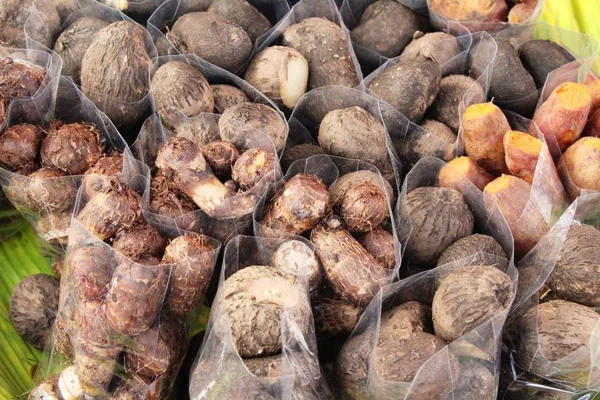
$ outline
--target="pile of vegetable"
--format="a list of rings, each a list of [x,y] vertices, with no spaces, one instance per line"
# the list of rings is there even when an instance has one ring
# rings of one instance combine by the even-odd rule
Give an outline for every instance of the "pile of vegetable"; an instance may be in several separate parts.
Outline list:
[[[600,390],[596,361],[600,324],[600,162],[600,78],[596,74],[598,41],[537,21],[544,1],[484,0],[439,1],[353,0],[299,0],[291,7],[286,0],[149,0],[139,1],[87,0],[0,1],[0,108],[0,184],[10,203],[30,222],[43,242],[56,274],[30,274],[11,286],[9,314],[15,332],[44,354],[34,374],[28,399],[280,399],[354,399],[539,398],[559,393],[577,396]],[[204,305],[211,307],[201,347],[190,346]]]

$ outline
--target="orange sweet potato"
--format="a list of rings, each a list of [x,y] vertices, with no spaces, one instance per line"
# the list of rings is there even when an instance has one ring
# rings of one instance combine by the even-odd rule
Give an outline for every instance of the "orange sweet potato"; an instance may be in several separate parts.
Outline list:
[[[441,187],[446,187],[455,189],[460,191],[459,187],[462,185],[458,184],[462,177],[465,177],[481,190],[494,179],[492,175],[482,168],[477,165],[469,156],[464,156],[453,159],[440,169],[438,177],[438,185]]]
[[[576,142],[565,151],[559,164],[559,171],[564,183],[570,198],[573,200],[580,195],[580,189],[591,190],[600,190],[600,138],[594,137],[583,137]]]
[[[449,19],[459,21],[470,21],[483,22],[502,21],[506,20],[508,9],[505,0],[430,0],[429,3],[430,8],[437,13]]]
[[[532,6],[524,3],[520,3],[511,8],[508,14],[508,22],[512,24],[517,24],[522,22],[528,19],[532,15],[534,10],[535,10],[535,6]]]
[[[525,133],[517,131],[510,131],[505,134],[503,141],[505,154],[505,160],[508,168],[511,174],[521,178],[531,184],[533,179],[540,154],[543,149],[543,142],[539,139]]]

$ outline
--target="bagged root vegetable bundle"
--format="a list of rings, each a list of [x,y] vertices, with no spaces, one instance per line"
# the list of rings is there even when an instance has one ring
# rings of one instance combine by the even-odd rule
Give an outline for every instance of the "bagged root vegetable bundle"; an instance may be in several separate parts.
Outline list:
[[[190,398],[195,400],[202,399],[238,399],[246,398],[269,399],[328,399],[333,398],[319,364],[309,294],[310,266],[316,262],[312,244],[303,238],[291,236],[287,238],[264,238],[245,236],[238,236],[230,241],[225,248],[218,293],[214,302],[202,349],[198,355],[190,377]]]

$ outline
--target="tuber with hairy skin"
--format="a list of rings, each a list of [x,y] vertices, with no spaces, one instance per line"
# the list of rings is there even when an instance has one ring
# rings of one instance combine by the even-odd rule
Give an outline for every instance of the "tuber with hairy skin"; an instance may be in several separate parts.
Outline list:
[[[271,265],[276,268],[282,271],[290,274],[294,276],[306,276],[310,292],[313,294],[318,290],[321,282],[322,276],[319,262],[314,252],[309,246],[298,240],[289,240],[280,245],[273,255]]]
[[[272,200],[264,217],[260,222],[263,227],[271,231],[280,231],[284,233],[296,234],[298,235],[313,228],[325,215],[329,211],[330,194],[321,178],[315,175],[302,173],[294,176],[286,182]]]
[[[43,350],[51,339],[52,327],[57,315],[59,300],[59,281],[55,277],[44,274],[37,274],[24,277],[14,288],[10,297],[9,311],[10,319],[16,331],[23,339],[37,348]]]
[[[362,309],[353,304],[341,299],[327,296],[314,303],[313,310],[315,329],[319,339],[324,339],[339,336],[349,335],[354,329],[362,313]]]
[[[201,151],[206,161],[209,165],[213,173],[221,180],[228,180],[232,174],[232,167],[240,157],[240,153],[234,145],[228,142],[220,141],[214,141],[202,147]]]
[[[484,22],[505,21],[507,16],[508,10],[505,0],[493,0],[489,1],[473,0],[462,1],[430,0],[428,3],[431,10],[436,13],[441,15],[450,20],[465,22]]]
[[[158,173],[151,181],[149,211],[152,213],[178,220],[178,224],[182,229],[196,231],[200,228],[195,217],[191,214],[199,210],[195,203],[184,194],[175,189],[169,179],[162,174]]]
[[[504,136],[503,141],[506,165],[511,174],[523,179],[532,185],[539,158],[543,150],[543,142],[539,139],[528,134],[517,131],[508,131]]]
[[[61,25],[60,17],[55,6],[54,1],[50,0],[27,0],[19,1],[3,0],[0,4],[0,24],[3,28],[0,34],[0,42],[3,46],[23,49],[27,48],[27,42],[24,28],[35,8],[41,20],[35,24],[29,24],[28,36],[38,43],[47,48],[51,48],[54,41],[60,31]]]
[[[356,87],[359,83],[359,77],[352,60],[351,43],[343,29],[335,23],[323,18],[312,17],[287,27],[283,32],[282,45],[297,50],[309,63],[309,77],[308,84],[309,90],[324,86],[333,85]]]
[[[72,283],[75,294],[80,301],[102,301],[108,292],[109,286],[114,268],[116,267],[114,259],[108,246],[104,244],[96,244],[92,245],[77,247],[74,249],[70,249],[67,264],[69,278]]]
[[[306,91],[309,75],[309,68],[308,63],[304,57],[296,50],[292,48],[281,46],[268,47],[257,54],[252,60],[244,76],[245,80],[280,106],[286,107],[289,109],[293,109],[298,101]]]
[[[85,172],[82,182],[83,189],[83,193],[86,199],[91,199],[96,194],[107,187],[121,175],[123,168],[123,156],[120,154],[117,155],[107,156],[102,157]]]
[[[341,298],[358,306],[366,306],[381,288],[392,281],[392,272],[380,265],[377,261],[344,227],[343,223],[339,217],[332,215],[322,221],[312,229],[310,238],[315,247],[315,252],[321,261],[325,274],[333,289]]]
[[[461,181],[463,177],[468,179],[472,183],[482,192],[486,185],[492,181],[494,177],[484,169],[480,167],[468,156],[461,156],[450,161],[440,169],[438,176],[438,185],[441,187],[445,187],[461,191]]]
[[[215,84],[209,86],[213,94],[214,106],[214,113],[221,114],[227,109],[236,105],[247,102],[251,102],[251,99],[240,89],[234,86],[223,84]]]
[[[204,236],[192,233],[176,237],[166,248],[161,264],[173,264],[170,274],[168,291],[166,299],[166,304],[169,310],[177,315],[184,315],[196,309],[205,294],[211,279],[217,255],[216,249]]]
[[[424,33],[418,30],[413,36],[413,40],[405,48],[402,54],[414,57],[419,57],[428,58],[436,62],[441,67],[442,76],[446,76],[454,73],[458,73],[460,68],[460,61],[458,60],[461,50],[456,40],[453,36],[443,32],[436,32]]]
[[[539,40],[530,40],[522,44],[518,50],[520,59],[524,66],[532,76],[538,88],[542,88],[546,82],[548,74],[566,64],[575,61],[575,57],[568,52],[565,48],[556,43],[549,40]],[[511,8],[511,12],[518,6]],[[533,11],[534,6],[529,9]]]
[[[269,20],[246,0],[213,0],[207,12],[215,13],[223,17],[228,21],[243,28],[253,42],[268,31],[271,27]]]
[[[152,226],[147,223],[139,223],[129,228],[119,231],[112,241],[112,249],[135,261],[140,261],[149,256],[160,258],[164,253],[167,242]]]
[[[36,232],[42,240],[48,242],[48,243],[62,248],[66,248],[68,240],[69,229],[71,222],[71,212],[61,212],[59,213],[54,213],[43,216],[36,221],[35,228]]]
[[[273,355],[273,356],[244,359],[243,361],[245,365],[249,372],[258,377],[267,378],[277,378],[281,376],[283,371],[282,364],[284,358],[280,355]]]
[[[253,148],[246,151],[236,160],[232,170],[232,179],[239,188],[243,191],[250,190],[260,183],[266,177],[270,177],[272,182],[277,178],[275,177],[277,159],[274,153],[263,148]]]
[[[41,215],[53,214],[71,210],[75,202],[77,190],[75,182],[60,172],[51,168],[44,167],[29,175],[29,181],[26,190],[26,200],[31,209]]]
[[[305,159],[315,155],[321,155],[325,153],[321,147],[315,144],[310,143],[306,143],[297,145],[285,150],[282,156],[281,161],[281,165],[284,171],[288,169],[294,161]]]
[[[431,119],[423,119],[419,125],[427,132],[423,133],[415,130],[408,134],[401,140],[394,140],[394,144],[403,163],[408,166],[412,166],[417,163],[420,159],[429,156],[435,157],[445,161],[449,161],[453,159],[456,153],[455,144],[457,137],[455,133],[449,127],[442,123]]]
[[[359,239],[360,244],[376,259],[379,264],[386,268],[391,270],[395,268],[396,263],[395,242],[393,235],[381,227],[375,227],[373,230],[361,236]]]
[[[0,82],[0,98],[9,101],[17,98],[30,97],[37,93],[41,86],[46,75],[46,70],[39,66],[26,62],[13,59],[9,57],[0,57],[0,75],[3,79]]]
[[[42,143],[45,133],[40,127],[30,124],[21,124],[8,127],[0,132],[0,165],[8,170],[22,174],[28,174],[39,168],[38,153]]]
[[[460,267],[476,265],[495,266],[502,271],[506,272],[509,262],[508,258],[504,250],[496,240],[491,236],[480,234],[474,234],[460,239],[455,242],[446,249],[440,256],[437,263],[437,267],[450,263],[455,263],[460,262]]]
[[[572,200],[579,196],[581,190],[600,190],[600,138],[592,137],[583,137],[576,142],[565,151],[559,164],[559,171],[568,193]]]

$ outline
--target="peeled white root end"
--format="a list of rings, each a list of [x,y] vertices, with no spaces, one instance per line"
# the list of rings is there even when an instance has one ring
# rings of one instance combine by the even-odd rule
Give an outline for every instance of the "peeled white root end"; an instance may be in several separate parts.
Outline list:
[[[59,378],[58,383],[59,391],[62,399],[67,400],[76,400],[82,398],[84,393],[75,370],[75,366],[71,366],[62,371]]]
[[[281,81],[281,99],[285,106],[292,109],[303,95],[305,94],[307,87],[309,73],[308,62],[302,57],[298,57],[293,54],[289,54],[287,62],[287,74],[286,79]]]

